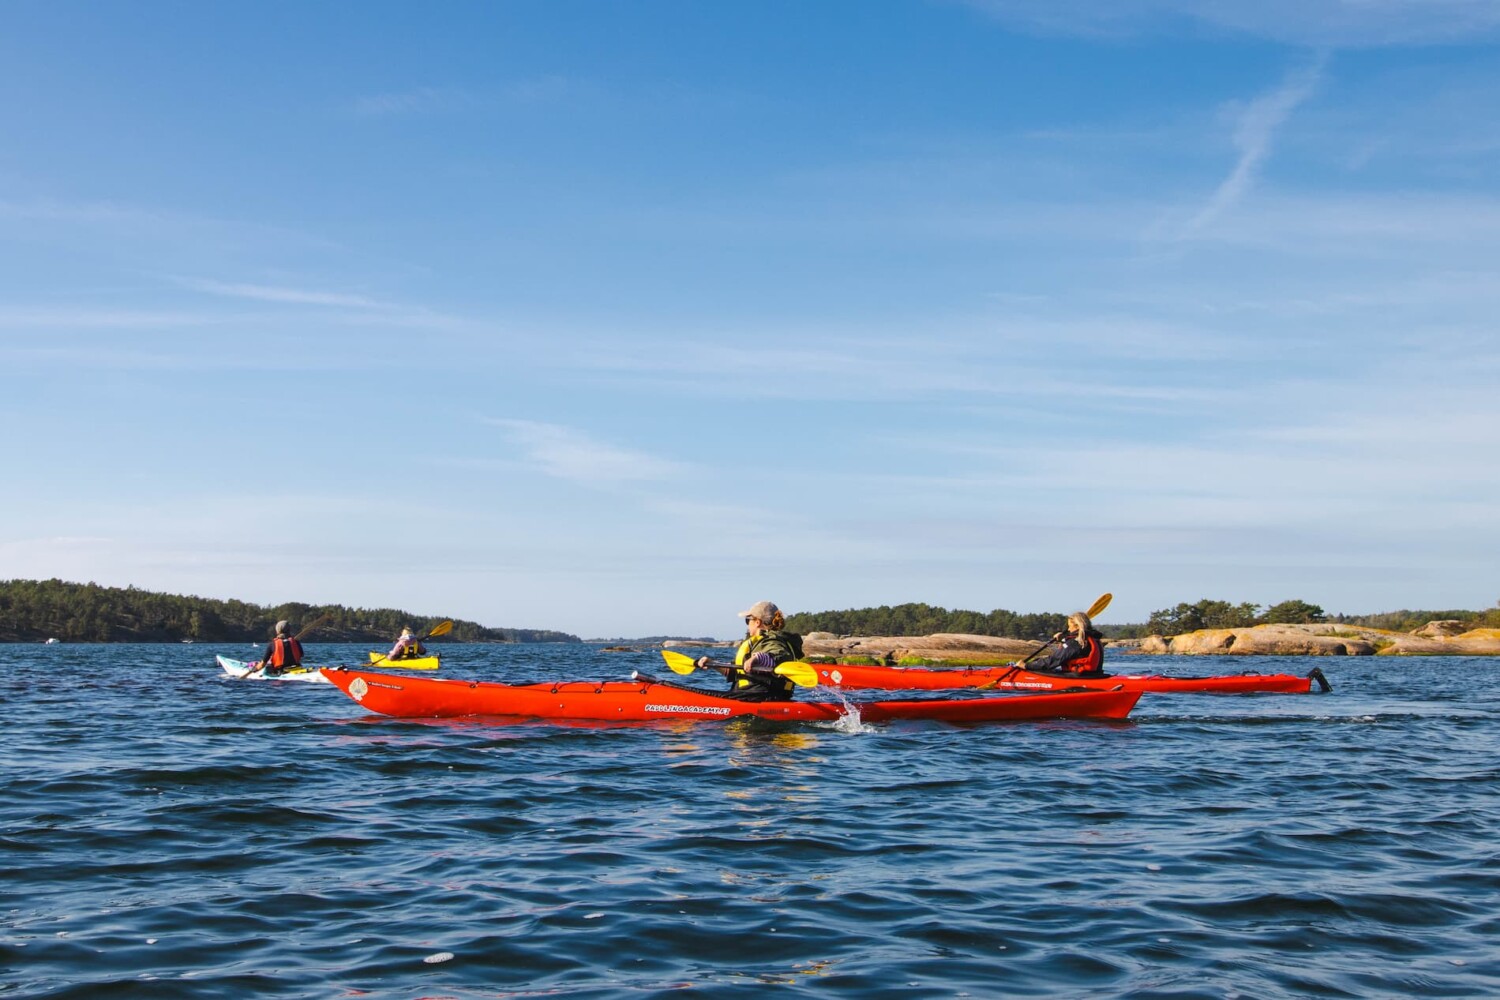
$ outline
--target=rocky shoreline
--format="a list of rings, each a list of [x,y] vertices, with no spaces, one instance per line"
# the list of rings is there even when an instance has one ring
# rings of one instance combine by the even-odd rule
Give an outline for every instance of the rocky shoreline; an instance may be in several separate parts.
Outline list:
[[[1152,635],[1139,639],[1105,640],[1108,654],[1142,654],[1165,655],[1476,656],[1500,655],[1500,629],[1470,629],[1462,622],[1432,622],[1413,632],[1398,632],[1333,623],[1261,625],[1243,628],[1203,630],[1171,636]],[[1022,658],[1042,645],[1034,641],[961,634],[938,634],[926,636],[844,637],[814,631],[803,638],[807,658],[894,664],[997,664]]]
[[[1106,645],[1121,652],[1192,655],[1467,656],[1500,655],[1500,628],[1469,629],[1464,622],[1438,620],[1412,632],[1398,632],[1333,623],[1297,625],[1261,625],[1247,628],[1202,630],[1175,636],[1149,636],[1139,640],[1124,640]]]

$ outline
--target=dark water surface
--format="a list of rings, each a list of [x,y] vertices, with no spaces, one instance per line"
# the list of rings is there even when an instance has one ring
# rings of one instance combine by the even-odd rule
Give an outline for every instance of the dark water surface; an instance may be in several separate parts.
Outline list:
[[[1493,659],[1120,658],[1113,667],[1191,673],[1324,669],[1336,687],[1331,695],[1145,695],[1129,723],[897,724],[848,729],[751,721],[656,724],[636,728],[395,721],[369,715],[330,686],[225,680],[212,655],[252,656],[250,645],[0,645],[0,997],[651,997],[656,995],[914,997],[1500,997],[1500,702]],[[658,657],[578,646],[446,646],[442,675],[491,679],[624,678],[633,666],[665,674]],[[364,648],[322,646],[313,661],[356,661]]]

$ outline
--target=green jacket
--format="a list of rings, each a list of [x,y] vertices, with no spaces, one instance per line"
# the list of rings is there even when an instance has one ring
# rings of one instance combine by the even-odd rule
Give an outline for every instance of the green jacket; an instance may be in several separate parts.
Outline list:
[[[786,662],[803,659],[802,637],[798,634],[784,631],[767,631],[758,636],[748,637],[740,646],[735,659],[736,666],[742,666],[752,657],[760,653],[767,653],[771,658],[774,666]],[[743,670],[730,679],[732,696],[754,700],[790,700],[794,693],[794,684],[787,678],[761,670]]]
[[[803,657],[802,637],[798,634],[787,631],[769,631],[747,638],[740,646],[735,659],[736,665],[742,665],[751,657],[760,652],[766,652],[773,658],[773,665],[791,661],[800,661]]]

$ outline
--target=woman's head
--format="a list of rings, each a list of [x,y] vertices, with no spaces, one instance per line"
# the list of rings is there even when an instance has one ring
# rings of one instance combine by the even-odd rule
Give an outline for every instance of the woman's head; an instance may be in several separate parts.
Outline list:
[[[1081,611],[1078,611],[1071,614],[1068,619],[1068,630],[1076,634],[1080,637],[1084,635],[1092,628],[1091,621],[1086,613]]]
[[[778,607],[770,601],[762,601],[754,604],[748,609],[741,612],[739,616],[745,620],[748,629],[753,632],[758,629],[773,630],[779,630],[784,626],[785,620],[784,616]]]

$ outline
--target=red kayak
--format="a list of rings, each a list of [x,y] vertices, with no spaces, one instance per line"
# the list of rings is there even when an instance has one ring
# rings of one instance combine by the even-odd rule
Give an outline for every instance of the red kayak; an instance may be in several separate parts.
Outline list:
[[[980,667],[956,669],[911,668],[838,664],[814,664],[821,685],[851,689],[922,690],[973,688],[1019,691],[1060,691],[1070,689],[1110,690],[1118,687],[1127,691],[1169,693],[1241,693],[1260,692],[1309,693],[1316,682],[1324,693],[1332,688],[1320,669],[1314,667],[1306,676],[1250,673],[1205,677],[1173,677],[1156,674],[1084,676],[1027,671],[1011,666]]]
[[[932,720],[961,723],[1060,718],[1125,719],[1140,697],[1140,692],[1122,690],[971,697],[967,698],[865,702],[847,708],[840,702],[761,702],[743,701],[641,675],[631,682],[577,681],[521,685],[405,675],[340,667],[324,669],[324,676],[348,696],[372,712],[403,718],[439,718],[469,716],[493,716],[572,720],[620,721],[725,719],[744,716],[783,721],[836,721],[856,710],[861,721]]]

